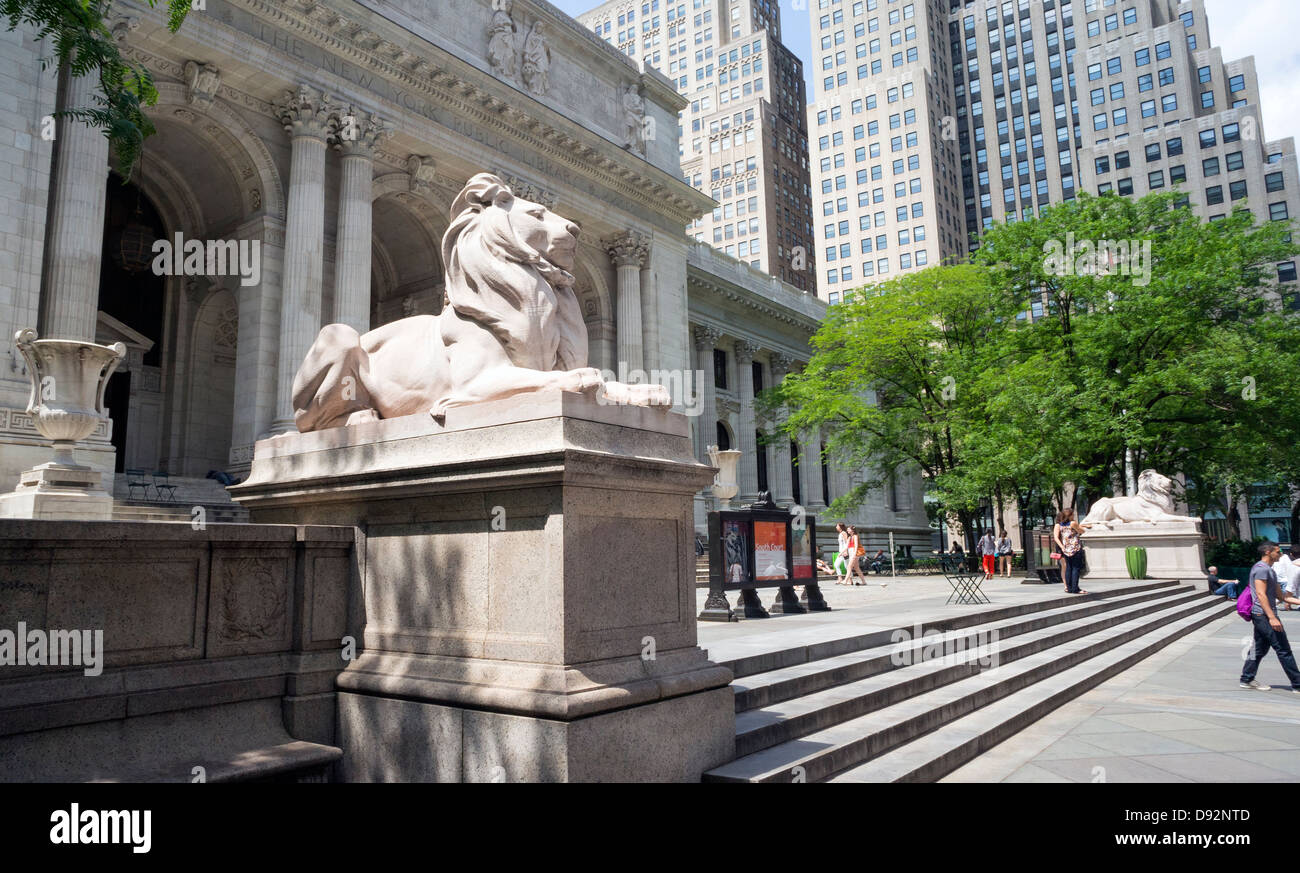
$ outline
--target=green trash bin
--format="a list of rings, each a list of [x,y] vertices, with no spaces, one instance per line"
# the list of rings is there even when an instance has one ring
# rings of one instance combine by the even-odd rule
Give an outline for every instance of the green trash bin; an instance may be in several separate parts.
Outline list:
[[[1125,554],[1126,564],[1130,579],[1142,579],[1146,578],[1147,556],[1145,548],[1141,547],[1126,547]]]

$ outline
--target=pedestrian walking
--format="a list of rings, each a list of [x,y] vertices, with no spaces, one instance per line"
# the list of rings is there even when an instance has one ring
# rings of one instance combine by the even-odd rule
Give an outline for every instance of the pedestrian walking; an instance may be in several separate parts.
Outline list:
[[[997,546],[996,541],[991,531],[986,531],[977,543],[976,551],[980,555],[986,582],[994,577]]]
[[[835,584],[840,585],[845,584],[849,573],[848,565],[849,553],[849,537],[846,524],[840,521],[836,526],[838,541],[838,548],[834,562],[834,567],[837,579]]]
[[[997,554],[1001,563],[1001,569],[1005,578],[1010,578],[1014,552],[1011,540],[1004,529],[1001,530],[997,544]]]
[[[855,574],[862,582],[851,582],[855,585],[867,585],[868,581],[861,565],[861,560],[865,555],[865,549],[861,543],[857,532],[854,526],[849,525],[847,529],[849,536],[849,544],[848,549],[849,553],[850,581]]]
[[[1300,605],[1300,599],[1282,591],[1273,567],[1281,556],[1281,548],[1271,540],[1259,544],[1260,561],[1251,568],[1249,579],[1251,598],[1251,618],[1254,630],[1252,649],[1244,664],[1240,679],[1240,687],[1253,690],[1269,690],[1270,686],[1255,681],[1260,662],[1270,648],[1274,651],[1295,693],[1300,693],[1300,674],[1281,621],[1276,614],[1276,600],[1281,599],[1289,604]]]
[[[1079,579],[1083,564],[1083,547],[1079,539],[1091,525],[1084,525],[1077,522],[1074,509],[1068,508],[1058,512],[1053,534],[1053,539],[1062,557],[1062,573],[1066,593],[1083,594],[1088,593],[1079,588]]]

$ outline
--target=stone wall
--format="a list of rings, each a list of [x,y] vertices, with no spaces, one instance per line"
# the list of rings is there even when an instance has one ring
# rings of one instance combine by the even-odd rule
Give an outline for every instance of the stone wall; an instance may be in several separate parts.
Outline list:
[[[343,637],[361,638],[354,528],[281,525],[214,525],[194,531],[188,523],[123,523],[0,521],[0,781],[193,780],[199,766],[208,782],[326,768],[340,755],[334,744],[336,676],[346,664],[341,655]],[[21,664],[5,648],[5,632],[16,633],[21,621],[29,631],[102,630],[102,667]]]

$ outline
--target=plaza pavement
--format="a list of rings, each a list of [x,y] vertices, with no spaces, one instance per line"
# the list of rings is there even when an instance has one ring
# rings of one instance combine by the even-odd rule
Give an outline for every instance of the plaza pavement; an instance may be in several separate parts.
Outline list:
[[[944,778],[950,782],[1300,782],[1300,695],[1293,694],[1274,654],[1267,654],[1257,679],[1274,687],[1268,692],[1243,690],[1237,686],[1245,648],[1249,645],[1250,627],[1233,613],[1211,623],[1070,702]],[[1290,639],[1300,639],[1300,612],[1280,612]]]
[[[1300,782],[1300,695],[1293,695],[1275,656],[1270,652],[1261,668],[1258,681],[1275,686],[1268,693],[1239,689],[1238,679],[1250,627],[1233,613],[1210,623],[1044,717],[941,780],[951,782],[1185,782]],[[1068,600],[1059,586],[1021,584],[1020,575],[1000,577],[983,586],[992,603],[976,607],[944,603],[952,589],[942,576],[899,577],[883,589],[875,575],[867,587],[821,586],[833,611],[727,623],[699,622],[699,642],[715,661],[725,661],[863,633],[1046,598]],[[1124,590],[1129,580],[1085,580],[1082,587],[1095,592]],[[1300,611],[1280,613],[1291,637],[1300,642]],[[775,599],[775,589],[758,590],[765,606]],[[697,608],[702,609],[708,589],[697,589]]]

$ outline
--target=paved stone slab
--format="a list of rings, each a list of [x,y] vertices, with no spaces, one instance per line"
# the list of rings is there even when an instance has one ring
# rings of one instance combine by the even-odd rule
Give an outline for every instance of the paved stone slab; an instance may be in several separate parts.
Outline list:
[[[1098,775],[1108,782],[1225,782],[1300,781],[1300,696],[1291,693],[1276,657],[1269,655],[1260,668],[1259,681],[1277,686],[1269,692],[1248,691],[1238,688],[1245,626],[1235,615],[1228,615],[1187,636],[1068,704],[949,775],[944,781],[1091,781]],[[1291,635],[1300,633],[1300,612],[1281,613]],[[1108,751],[1094,758],[1070,756],[1090,746]]]

